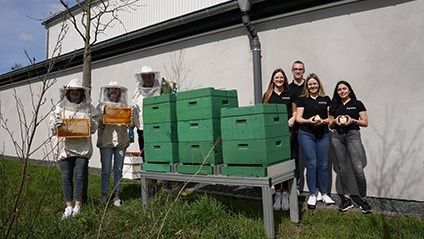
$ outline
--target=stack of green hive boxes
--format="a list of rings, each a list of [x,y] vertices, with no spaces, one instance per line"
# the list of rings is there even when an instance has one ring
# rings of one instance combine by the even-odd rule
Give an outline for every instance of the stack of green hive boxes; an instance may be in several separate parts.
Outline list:
[[[237,92],[234,90],[217,90],[213,88],[204,88],[202,89],[187,91],[178,93],[177,102],[177,118],[179,158],[179,164],[177,170],[180,173],[193,174],[214,174],[214,165],[222,163],[221,133],[220,120],[220,116],[221,108],[234,107],[238,106]]]
[[[176,109],[176,97],[172,94],[158,96],[145,98],[143,102],[143,111],[144,133],[145,146],[144,151],[145,157],[143,166],[143,170],[147,171],[164,172],[171,172],[173,169],[173,164],[178,162],[178,141],[177,132]]]
[[[221,125],[222,139],[223,161],[222,174],[236,176],[267,176],[267,167],[274,164],[290,159],[290,148],[289,135],[287,121],[287,113],[285,105],[277,104],[259,104],[259,105],[221,110]]]

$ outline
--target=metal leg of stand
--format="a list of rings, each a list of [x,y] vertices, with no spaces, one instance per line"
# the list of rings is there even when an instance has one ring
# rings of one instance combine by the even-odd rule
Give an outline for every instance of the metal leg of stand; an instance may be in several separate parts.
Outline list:
[[[275,238],[274,219],[273,209],[272,196],[271,188],[268,186],[264,186],[266,187],[262,187],[262,196],[263,212],[264,222],[266,237],[269,238]]]
[[[291,222],[298,223],[299,223],[299,208],[297,190],[297,182],[296,178],[294,178],[290,180],[289,185],[291,184],[290,194],[289,198],[290,206],[290,218]]]
[[[141,190],[142,206],[142,210],[145,211],[147,210],[147,204],[149,195],[148,190],[148,186],[147,179],[145,177],[141,177],[140,181],[141,183]]]

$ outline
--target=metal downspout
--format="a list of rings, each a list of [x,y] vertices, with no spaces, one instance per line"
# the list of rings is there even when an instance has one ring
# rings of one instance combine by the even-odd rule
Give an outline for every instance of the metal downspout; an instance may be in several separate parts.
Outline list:
[[[250,2],[249,0],[238,0],[238,4],[242,14],[242,21],[249,35],[248,35],[252,52],[253,62],[254,98],[254,104],[258,104],[262,102],[262,96],[261,61],[261,47],[259,37],[254,27],[249,18]]]

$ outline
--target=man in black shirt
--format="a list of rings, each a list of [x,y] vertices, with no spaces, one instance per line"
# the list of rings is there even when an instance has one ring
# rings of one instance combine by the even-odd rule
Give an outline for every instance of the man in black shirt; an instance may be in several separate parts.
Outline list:
[[[304,180],[303,173],[303,166],[301,170],[301,165],[305,164],[300,164],[299,153],[298,132],[299,128],[298,124],[294,123],[293,127],[290,127],[290,134],[291,152],[291,156],[295,161],[296,168],[295,169],[295,176],[297,180],[298,195],[303,187]],[[305,81],[304,77],[305,67],[303,62],[298,60],[293,63],[292,67],[293,81],[288,85],[289,92],[288,92],[293,102],[296,102],[298,98],[301,94],[303,90]],[[292,112],[296,112],[296,108],[294,107]]]

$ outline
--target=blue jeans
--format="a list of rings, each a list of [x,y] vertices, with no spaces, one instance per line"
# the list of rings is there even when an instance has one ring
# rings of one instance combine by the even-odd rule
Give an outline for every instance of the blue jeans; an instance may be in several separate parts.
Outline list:
[[[361,139],[361,135],[359,130],[351,130],[346,133],[338,133],[336,130],[332,135],[332,144],[339,167],[340,179],[343,192],[346,195],[350,195],[349,184],[349,179],[350,175],[349,164],[351,164],[353,173],[355,177],[359,193],[361,198],[365,198],[367,195],[367,188],[365,175],[363,169],[365,167],[366,159],[365,149],[364,148]]]
[[[109,186],[109,178],[111,173],[112,163],[112,156],[114,161],[113,165],[114,179],[114,192],[119,194],[120,188],[120,182],[122,178],[122,174],[124,158],[126,149],[112,148],[100,148],[101,166],[101,190],[102,194],[107,194]]]
[[[70,157],[59,161],[60,171],[61,169],[62,183],[63,189],[65,202],[69,202],[73,200],[74,186],[74,176],[75,178],[75,201],[82,201],[84,184],[87,179],[87,172],[84,171],[87,170],[88,160],[87,158],[74,157]]]
[[[306,162],[307,170],[306,178],[308,187],[311,194],[315,194],[317,189],[317,183],[322,193],[326,194],[328,186],[328,162],[329,142],[329,138],[328,133],[324,134],[321,139],[317,137],[313,134],[302,130],[299,130],[298,136],[300,149],[302,150]]]

